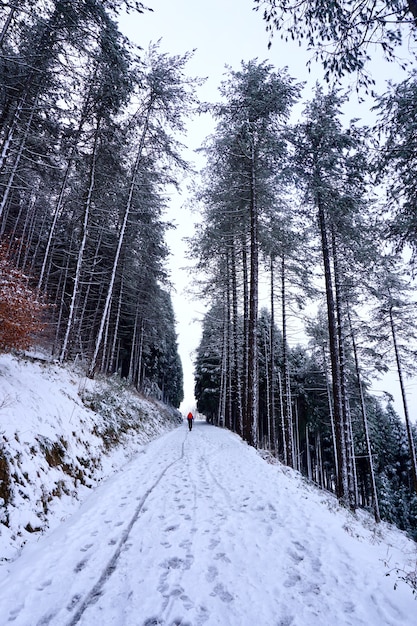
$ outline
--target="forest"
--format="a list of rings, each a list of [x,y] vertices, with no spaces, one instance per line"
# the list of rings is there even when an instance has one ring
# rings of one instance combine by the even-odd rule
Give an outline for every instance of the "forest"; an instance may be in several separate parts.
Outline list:
[[[119,10],[129,8],[131,2],[66,1],[1,3],[0,108],[1,157],[0,168],[1,199],[0,204],[1,263],[2,267],[0,349],[25,347],[35,331],[43,328],[43,339],[59,362],[75,358],[86,364],[89,374],[118,372],[130,382],[178,408],[183,396],[182,368],[177,349],[175,323],[165,262],[168,252],[163,236],[170,225],[164,221],[165,187],[175,183],[178,172],[185,168],[176,136],[183,130],[183,121],[194,101],[194,84],[183,72],[187,59],[164,56],[155,46],[143,55],[120,33],[115,20]],[[143,10],[140,3],[133,3],[132,9]]]
[[[301,84],[286,71],[256,60],[242,62],[239,69],[230,69],[220,88],[221,102],[207,105],[217,126],[202,148],[206,163],[191,201],[201,219],[191,246],[196,290],[208,308],[195,361],[195,389],[198,411],[214,424],[236,431],[250,445],[264,450],[336,495],[347,508],[367,507],[377,519],[393,522],[417,539],[417,429],[409,417],[405,386],[407,377],[415,375],[415,270],[417,257],[416,182],[417,76],[412,69],[407,80],[390,86],[385,95],[372,94],[372,84],[364,70],[367,56],[362,29],[366,17],[387,56],[393,58],[402,23],[394,31],[379,15],[363,13],[354,24],[334,11],[345,4],[316,1],[302,27],[295,17],[288,36],[299,37],[303,27],[313,46],[333,36],[342,45],[330,59],[317,47],[326,74],[295,124],[290,113],[301,98]],[[90,376],[117,373],[142,392],[179,407],[183,397],[183,382],[166,261],[169,253],[165,241],[167,195],[190,165],[181,156],[187,118],[199,109],[197,90],[201,80],[188,77],[186,67],[191,53],[170,57],[153,44],[146,52],[134,46],[117,28],[120,11],[148,11],[142,3],[119,0],[27,0],[0,3],[0,350],[24,349],[36,340],[60,362],[80,361]],[[336,81],[347,72],[358,72],[358,84],[371,95],[379,122],[372,129],[347,119],[342,110],[348,98]],[[372,380],[394,368],[402,391],[404,419],[395,412],[389,397],[384,403],[370,392]],[[254,2],[266,6],[264,16],[269,31],[281,28],[280,13],[296,15],[290,2]],[[322,13],[325,5],[350,36],[324,32]],[[294,347],[288,339],[295,318],[302,327],[307,342]]]

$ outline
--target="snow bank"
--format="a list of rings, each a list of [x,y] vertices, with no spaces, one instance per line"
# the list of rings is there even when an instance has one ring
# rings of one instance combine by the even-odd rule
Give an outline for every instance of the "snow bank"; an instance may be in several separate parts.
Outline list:
[[[12,559],[30,538],[47,528],[54,528],[74,510],[97,483],[119,469],[148,442],[181,421],[181,413],[160,403],[144,399],[121,382],[119,378],[90,380],[80,370],[52,363],[33,355],[20,358],[4,353],[0,358],[0,559]]]

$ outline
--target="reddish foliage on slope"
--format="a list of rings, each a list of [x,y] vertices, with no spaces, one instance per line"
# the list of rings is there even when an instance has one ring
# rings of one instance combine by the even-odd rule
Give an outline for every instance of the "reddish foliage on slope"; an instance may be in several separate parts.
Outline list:
[[[12,262],[8,259],[4,247],[0,246],[0,351],[7,351],[14,348],[19,349],[28,348],[32,343],[34,335],[39,333],[43,329],[42,314],[46,306],[41,300],[36,291],[28,285],[28,277],[14,266]]]

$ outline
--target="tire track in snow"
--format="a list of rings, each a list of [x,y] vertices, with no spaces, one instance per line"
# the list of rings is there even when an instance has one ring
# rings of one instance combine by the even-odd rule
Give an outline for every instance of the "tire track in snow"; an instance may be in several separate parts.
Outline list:
[[[152,485],[148,489],[142,497],[129,523],[124,531],[115,551],[112,557],[102,572],[100,577],[89,593],[85,596],[83,601],[78,607],[76,612],[66,626],[75,626],[80,620],[87,608],[96,601],[97,601],[101,594],[102,588],[114,571],[122,550],[125,545],[133,527],[137,520],[142,510],[147,499],[163,478],[169,469],[184,458],[184,454],[185,438],[182,443],[181,454],[178,458],[171,462],[166,466]]]

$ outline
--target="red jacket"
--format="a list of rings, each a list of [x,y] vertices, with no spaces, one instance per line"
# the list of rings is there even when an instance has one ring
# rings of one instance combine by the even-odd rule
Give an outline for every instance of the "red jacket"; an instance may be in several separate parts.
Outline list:
[[[193,416],[191,412],[189,412],[188,416],[187,414],[187,419],[190,420],[194,419],[193,418]]]

